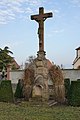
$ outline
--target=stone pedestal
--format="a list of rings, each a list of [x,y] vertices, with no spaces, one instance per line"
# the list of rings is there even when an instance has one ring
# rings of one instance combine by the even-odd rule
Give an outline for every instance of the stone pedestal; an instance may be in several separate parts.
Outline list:
[[[34,73],[35,79],[33,89],[33,97],[39,96],[38,97],[42,98],[43,102],[44,100],[48,100],[49,97],[48,92],[48,72],[47,63],[47,59],[45,57],[45,51],[38,51],[37,54],[38,52],[37,57],[34,61]]]
[[[56,101],[61,103],[64,102],[65,95],[64,90],[65,92],[64,87],[64,79],[61,71],[59,67],[55,65],[52,65],[48,59],[46,59],[45,54],[45,52],[43,51],[38,51],[37,58],[35,58],[33,62],[29,65],[27,69],[27,73],[25,73],[27,77],[26,78],[24,82],[26,84],[24,84],[26,89],[25,90],[27,94],[23,95],[26,96],[30,96],[31,94],[31,98],[33,98],[33,100],[40,100],[45,101],[49,100],[49,98],[56,100]],[[29,91],[31,91],[31,92],[29,95]],[[29,88],[31,89],[28,89]]]
[[[44,51],[38,51],[37,54],[37,59],[40,59],[41,60],[45,59],[46,52]]]

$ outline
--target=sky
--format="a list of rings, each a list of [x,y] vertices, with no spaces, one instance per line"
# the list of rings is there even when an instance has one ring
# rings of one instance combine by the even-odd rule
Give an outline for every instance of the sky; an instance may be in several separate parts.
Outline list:
[[[31,56],[36,56],[37,52],[39,49],[38,43],[39,43],[37,32],[38,30],[38,24],[36,21],[32,21],[30,17],[32,15],[38,14],[39,12],[39,7],[44,7],[44,11],[45,13],[50,12],[52,12],[54,17],[46,19],[44,27],[45,27],[44,36],[44,41],[45,45],[44,46],[46,53],[46,58],[48,59],[55,64],[61,66],[61,64],[62,64],[64,68],[71,68],[73,67],[72,64],[76,56],[76,52],[75,49],[80,46],[80,0],[0,0],[0,48],[5,48],[3,47],[8,46],[11,51],[13,52],[13,56],[19,65],[24,64],[30,55]]]

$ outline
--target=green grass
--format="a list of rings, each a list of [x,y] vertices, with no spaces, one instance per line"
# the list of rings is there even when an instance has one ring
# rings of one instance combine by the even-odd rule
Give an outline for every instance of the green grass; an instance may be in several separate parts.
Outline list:
[[[0,106],[0,120],[80,120],[80,107],[63,106],[56,106],[50,107],[47,105],[39,105],[35,104],[35,106],[33,103],[29,102],[23,102],[18,104],[18,105],[7,103],[2,103],[1,101]]]

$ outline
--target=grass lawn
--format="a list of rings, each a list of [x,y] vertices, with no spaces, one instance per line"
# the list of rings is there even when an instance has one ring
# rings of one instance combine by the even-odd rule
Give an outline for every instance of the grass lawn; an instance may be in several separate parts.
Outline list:
[[[56,106],[50,107],[47,105],[36,105],[38,104],[34,105],[33,103],[29,102],[24,102],[20,103],[17,105],[8,103],[4,103],[0,102],[0,120],[80,120],[80,107],[63,106]]]

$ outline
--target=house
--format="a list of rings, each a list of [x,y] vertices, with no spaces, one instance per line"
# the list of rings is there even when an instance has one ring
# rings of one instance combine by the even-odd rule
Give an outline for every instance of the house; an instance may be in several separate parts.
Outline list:
[[[77,48],[76,49],[76,57],[73,62],[73,69],[80,69],[80,47],[79,47]]]
[[[13,61],[13,62],[7,66],[7,80],[10,80],[10,71],[13,70],[19,70],[20,67],[14,58]]]
[[[11,68],[14,69],[19,69],[20,67],[18,63],[17,63],[15,59],[13,59],[13,61],[11,65]]]

